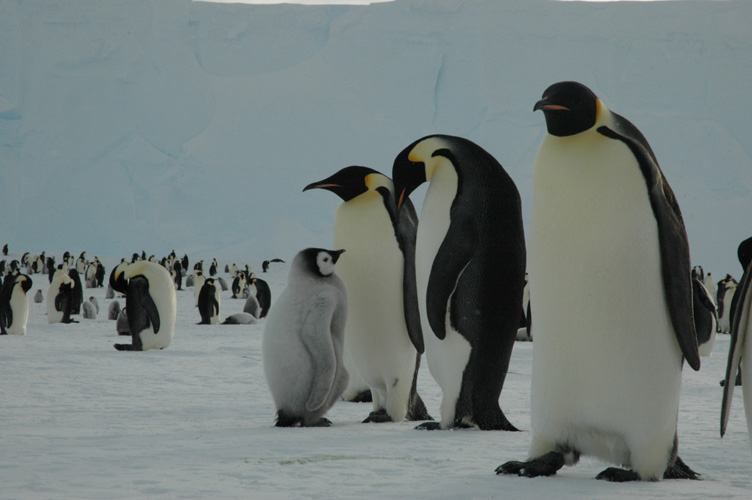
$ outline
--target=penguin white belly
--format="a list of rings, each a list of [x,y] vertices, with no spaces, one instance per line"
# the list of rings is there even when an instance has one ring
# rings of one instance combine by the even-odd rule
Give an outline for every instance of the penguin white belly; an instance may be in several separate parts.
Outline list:
[[[403,279],[404,259],[397,243],[394,228],[379,193],[373,192],[370,199],[356,200],[341,204],[336,213],[334,247],[347,249],[337,262],[337,273],[346,285],[348,297],[348,313],[344,346],[355,370],[371,389],[375,411],[383,407],[396,422],[402,420],[406,413],[417,353],[409,337],[404,317],[403,294]]]
[[[7,333],[13,335],[25,335],[29,313],[29,303],[28,296],[20,290],[14,288],[13,292],[10,299],[10,306],[13,312],[13,322],[7,329]]]
[[[149,281],[149,293],[157,308],[160,318],[160,328],[158,333],[154,334],[153,325],[140,331],[143,352],[150,349],[163,349],[169,346],[173,338],[176,318],[176,297],[170,274],[160,266],[147,268],[143,273]]]
[[[674,439],[681,381],[681,354],[668,314],[662,279],[657,224],[648,199],[646,184],[635,160],[622,142],[602,138],[596,132],[589,146],[566,150],[565,139],[545,138],[535,162],[534,201],[530,235],[530,286],[532,306],[535,312],[533,369],[531,397],[531,420],[534,436],[530,451],[531,457],[550,451],[550,444],[566,444],[584,453],[629,466],[644,477],[662,477]],[[603,158],[623,158],[623,162],[603,163]],[[562,141],[553,153],[550,147],[553,141]],[[590,151],[591,157],[583,159],[583,151]]]
[[[428,283],[434,260],[450,226],[450,209],[457,192],[458,182],[456,172],[450,167],[440,168],[434,173],[426,193],[419,220],[416,245],[416,270],[417,290],[425,348],[425,353],[430,373],[442,389],[443,396],[441,406],[441,428],[447,428],[453,425],[456,403],[461,390],[463,372],[468,362],[471,351],[471,345],[464,337],[451,327],[449,319],[449,307],[447,307],[446,336],[444,340],[439,340],[433,332],[428,321],[426,309],[426,299]]]
[[[719,311],[718,326],[720,332],[725,333],[730,333],[731,325],[730,311],[733,298],[738,287],[732,287],[727,290],[723,298],[723,306],[721,311]]]

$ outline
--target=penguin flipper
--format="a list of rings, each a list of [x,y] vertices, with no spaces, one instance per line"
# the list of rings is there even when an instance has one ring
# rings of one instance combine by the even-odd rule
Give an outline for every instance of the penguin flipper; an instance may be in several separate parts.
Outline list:
[[[732,308],[734,313],[731,317],[731,338],[723,388],[723,395],[721,413],[721,437],[725,434],[730,414],[730,409],[735,385],[735,381],[744,348],[745,342],[752,341],[748,338],[751,333],[752,325],[752,261],[747,263],[746,269],[732,301]],[[746,384],[751,381],[742,381]]]
[[[476,236],[473,223],[470,217],[453,217],[451,224],[434,260],[428,282],[426,302],[429,323],[437,338],[443,340],[446,335],[446,315],[448,302],[456,287],[461,274],[472,258],[476,245]]]
[[[311,304],[311,309],[305,319],[301,329],[301,340],[309,353],[313,367],[313,377],[310,393],[306,402],[306,409],[312,412],[320,409],[327,401],[335,379],[337,364],[336,356],[331,334],[331,325],[336,303],[330,296],[323,295],[313,300]]]
[[[406,325],[410,339],[417,351],[421,354],[425,351],[417,291],[415,251],[417,235],[417,214],[411,201],[407,199],[403,204],[402,208],[398,214],[397,233],[398,243],[402,251],[404,260],[403,283],[403,306]]]
[[[149,293],[149,282],[144,276],[134,276],[129,281],[128,290],[126,296],[126,306],[129,311],[128,318],[131,331],[133,335],[137,335],[147,327],[152,326],[154,333],[158,333],[160,328],[160,319],[157,307]],[[132,315],[130,311],[139,311]],[[129,304],[133,304],[136,306],[131,308]]]
[[[644,177],[651,206],[658,228],[663,283],[671,322],[678,342],[682,352],[689,365],[695,370],[700,370],[700,359],[693,315],[691,268],[688,240],[681,212],[673,192],[662,173],[653,153],[644,137],[635,126],[625,118],[614,114],[617,131],[602,125],[597,131],[607,137],[621,141],[628,147],[634,156]]]

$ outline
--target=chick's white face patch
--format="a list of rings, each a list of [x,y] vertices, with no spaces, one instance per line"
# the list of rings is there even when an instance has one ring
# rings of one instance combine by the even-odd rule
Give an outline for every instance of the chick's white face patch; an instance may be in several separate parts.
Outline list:
[[[327,252],[322,251],[317,254],[317,264],[319,271],[322,276],[328,276],[332,274],[335,270],[335,263],[332,255]]]

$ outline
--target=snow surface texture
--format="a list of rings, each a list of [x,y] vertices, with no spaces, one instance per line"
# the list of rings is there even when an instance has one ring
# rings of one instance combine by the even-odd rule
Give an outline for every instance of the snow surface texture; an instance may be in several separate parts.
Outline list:
[[[0,240],[14,248],[58,254],[86,249],[106,256],[144,247],[166,255],[173,246],[194,255],[237,256],[260,260],[271,255],[291,258],[301,247],[330,245],[337,199],[300,192],[305,185],[351,164],[362,164],[390,174],[394,156],[411,141],[432,133],[458,134],[479,143],[502,163],[520,188],[526,222],[532,206],[532,164],[545,130],[544,117],[531,109],[549,83],[567,79],[582,81],[600,95],[609,108],[633,121],[646,134],[679,200],[687,225],[694,262],[720,278],[736,269],[735,246],[749,235],[752,209],[752,147],[749,112],[752,107],[752,39],[749,35],[752,4],[745,1],[624,2],[592,3],[527,0],[403,0],[359,6],[239,5],[172,0],[130,1],[0,0]]]
[[[703,481],[672,480],[659,483],[615,484],[593,479],[608,464],[586,457],[575,467],[564,467],[555,477],[532,479],[495,475],[494,469],[504,461],[525,459],[531,436],[529,411],[532,343],[519,341],[515,346],[501,401],[506,414],[522,433],[471,431],[414,431],[415,422],[360,424],[372,409],[370,403],[336,403],[326,416],[334,423],[331,428],[274,428],[274,405],[265,381],[260,351],[265,318],[254,325],[196,325],[200,318],[190,287],[177,292],[178,310],[174,341],[165,351],[117,352],[111,345],[130,340],[116,335],[115,322],[103,315],[75,324],[47,324],[44,304],[31,303],[27,336],[0,337],[0,457],[0,499],[131,499],[135,498],[258,499],[491,499],[635,499],[749,498],[752,487],[752,458],[740,392],[734,400],[727,435],[719,438],[721,386],[730,336],[719,336],[712,358],[704,358],[700,373],[685,368],[678,426],[681,458],[703,477]],[[442,393],[422,362],[418,389],[432,415],[438,416]],[[273,264],[270,272],[258,274],[270,283],[273,298],[278,297],[286,282],[287,264]],[[221,318],[242,310],[245,300],[232,298],[223,291]],[[86,289],[85,296],[95,296],[104,312],[114,299],[105,299],[105,289]],[[46,275],[35,275],[30,295],[48,286]],[[118,258],[105,260],[108,272]]]

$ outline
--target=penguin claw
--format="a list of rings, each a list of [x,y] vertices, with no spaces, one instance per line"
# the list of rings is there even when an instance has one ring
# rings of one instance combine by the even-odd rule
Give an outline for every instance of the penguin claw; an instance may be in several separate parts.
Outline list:
[[[640,476],[632,470],[627,470],[614,467],[610,467],[599,473],[596,477],[597,480],[605,480],[611,482],[619,482],[640,481]]]
[[[440,424],[439,422],[433,421],[428,421],[430,422],[425,422],[415,427],[416,430],[425,430],[430,431],[435,430],[439,430],[441,429]]]
[[[380,423],[391,422],[393,421],[391,417],[384,408],[379,410],[371,413],[369,415],[362,423]]]

